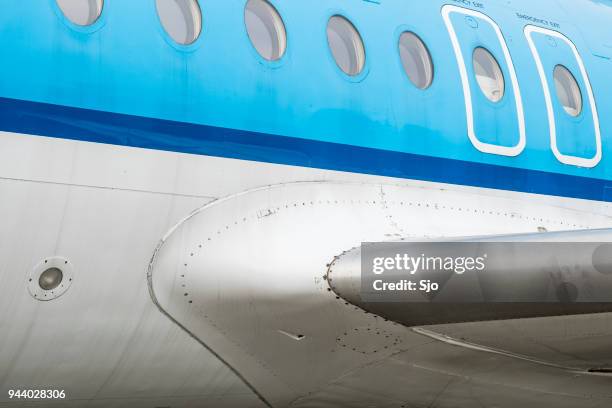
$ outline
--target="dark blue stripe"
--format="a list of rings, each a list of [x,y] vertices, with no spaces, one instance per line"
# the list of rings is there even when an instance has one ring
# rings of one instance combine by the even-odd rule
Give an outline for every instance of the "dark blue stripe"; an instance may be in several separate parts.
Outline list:
[[[21,133],[126,146],[290,165],[453,184],[603,201],[612,201],[612,194],[606,193],[606,186],[612,184],[604,180],[486,164],[389,151],[318,141],[179,122],[10,99],[0,98],[0,130]]]

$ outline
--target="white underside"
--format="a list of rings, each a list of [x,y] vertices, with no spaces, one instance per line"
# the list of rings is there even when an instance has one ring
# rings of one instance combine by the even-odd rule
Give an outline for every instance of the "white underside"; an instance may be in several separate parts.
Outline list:
[[[195,338],[157,309],[147,287],[147,269],[158,243],[174,226],[195,210],[215,200],[259,189],[254,198],[267,194],[285,200],[308,200],[308,191],[342,201],[358,192],[350,186],[365,185],[371,190],[411,198],[416,210],[396,210],[408,214],[410,223],[399,219],[390,238],[476,235],[481,234],[598,228],[612,227],[611,208],[604,203],[437,184],[278,165],[122,147],[0,132],[0,367],[0,406],[12,406],[5,390],[21,388],[65,389],[70,401],[57,402],[57,406],[144,407],[159,406],[188,407],[192,406],[239,407],[264,406],[238,375],[242,376],[269,400],[284,402],[296,400],[295,406],[359,406],[394,401],[428,405],[439,395],[446,395],[435,406],[470,407],[473,402],[458,385],[463,381],[486,401],[525,386],[533,401],[545,404],[583,398],[584,394],[571,388],[564,397],[553,381],[571,381],[571,377],[556,377],[551,368],[534,368],[499,355],[496,361],[499,366],[529,369],[545,379],[541,387],[512,382],[502,374],[493,381],[498,387],[494,393],[486,375],[467,371],[463,362],[454,368],[438,356],[485,366],[491,357],[434,342],[405,328],[381,322],[381,328],[404,339],[403,347],[390,354],[355,365],[335,365],[336,360],[329,358],[332,375],[324,385],[315,381],[310,389],[295,388],[270,396],[279,384],[265,378],[275,372],[274,361],[266,361],[270,349],[252,357],[264,367],[259,374],[250,364],[244,374],[234,362],[231,348],[216,348],[220,333],[207,332]],[[69,259],[74,269],[74,283],[64,295],[48,303],[32,299],[27,289],[27,276],[42,259],[56,255]],[[592,336],[606,339],[612,329],[609,316],[576,318]],[[226,335],[242,353],[261,350],[244,338],[229,338],[245,334],[228,327]],[[247,207],[255,201],[244,200],[229,214],[216,214],[217,220],[259,210]],[[368,324],[357,310],[338,315],[364,328]],[[236,242],[228,241],[216,249],[234,254]],[[595,392],[590,406],[607,401],[608,395]],[[235,372],[203,346],[202,342],[231,364]],[[336,255],[347,249],[343,242],[328,250]],[[251,316],[265,315],[256,327],[267,328],[265,312],[258,311]],[[282,347],[284,339],[296,342],[284,333],[276,333],[282,338],[274,347]],[[296,182],[309,182],[310,187],[293,191]],[[288,185],[280,196],[277,188],[265,189],[269,185]],[[381,372],[389,373],[388,385],[380,384]],[[406,391],[417,393],[409,402]],[[352,210],[338,207],[338,215]],[[521,330],[536,330],[527,323]],[[320,359],[322,350],[312,350]],[[307,258],[309,249],[301,250]],[[370,340],[352,339],[358,343]]]

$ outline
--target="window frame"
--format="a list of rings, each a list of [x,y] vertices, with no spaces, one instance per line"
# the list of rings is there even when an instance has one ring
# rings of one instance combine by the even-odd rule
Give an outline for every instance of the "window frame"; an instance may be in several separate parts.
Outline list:
[[[200,0],[191,0],[197,5],[199,12],[199,32],[195,39],[191,42],[187,43],[183,43],[176,41],[172,35],[167,31],[158,8],[157,5],[158,0],[150,0],[153,4],[153,8],[161,35],[166,41],[170,45],[178,51],[193,51],[198,47],[204,35],[206,26],[204,23],[204,12]]]
[[[243,15],[243,22],[247,38],[258,59],[264,63],[272,65],[276,65],[281,64],[288,54],[290,49],[289,44],[289,34],[287,29],[287,25],[283,16],[276,5],[272,1],[266,0],[260,0],[265,3],[274,11],[282,26],[284,37],[282,42],[284,46],[283,49],[278,58],[273,59],[269,59],[260,53],[251,37],[249,27],[246,18],[247,8],[251,2],[256,0],[247,0],[245,3]]]
[[[523,31],[536,64],[544,95],[548,117],[550,136],[550,145],[553,152],[558,161],[564,164],[573,165],[579,167],[592,168],[598,165],[602,158],[602,141],[599,117],[592,87],[585,65],[575,44],[565,35],[557,31],[533,25],[526,25]],[[584,82],[591,110],[595,136],[596,148],[596,154],[591,158],[586,158],[564,154],[560,152],[557,143],[557,123],[551,93],[552,88],[550,87],[540,54],[533,38],[534,33],[546,35],[564,42],[569,46],[579,67],[583,82]],[[584,99],[583,101],[583,114],[584,112]]]
[[[66,26],[72,30],[79,33],[84,34],[91,34],[101,29],[106,23],[106,14],[107,0],[102,0],[102,6],[100,14],[96,20],[89,25],[80,25],[75,23],[70,19],[64,13],[63,9],[59,5],[57,0],[48,0],[51,4],[52,8],[61,22]]]
[[[421,91],[426,91],[432,87],[436,76],[436,70],[432,54],[427,44],[420,35],[419,35],[413,30],[408,28],[400,30],[399,35],[396,34],[397,40],[397,49],[400,66],[403,75],[414,88]],[[402,39],[406,35],[412,35],[422,46],[426,53],[431,72],[431,75],[426,86],[424,87],[419,87],[408,74],[408,73],[401,55]]]
[[[331,12],[329,15],[324,26],[325,43],[328,51],[327,53],[336,70],[346,79],[352,82],[360,82],[368,75],[368,63],[367,50],[364,38],[352,19],[344,12]],[[352,75],[344,71],[340,66],[332,50],[329,40],[329,36],[328,31],[331,20],[336,17],[342,19],[352,27],[358,36],[363,52],[363,64],[360,71],[356,74]]]
[[[449,34],[459,69],[464,97],[467,121],[468,137],[475,148],[484,153],[513,157],[519,156],[524,150],[526,146],[526,123],[521,91],[513,61],[509,49],[499,25],[487,15],[478,11],[448,4],[443,6],[441,11],[447,30]],[[510,77],[510,82],[514,95],[519,133],[519,140],[515,146],[504,146],[487,143],[480,141],[475,133],[474,114],[470,81],[465,60],[459,39],[451,20],[451,13],[458,13],[470,17],[474,17],[484,21],[493,28],[503,52],[504,58]]]

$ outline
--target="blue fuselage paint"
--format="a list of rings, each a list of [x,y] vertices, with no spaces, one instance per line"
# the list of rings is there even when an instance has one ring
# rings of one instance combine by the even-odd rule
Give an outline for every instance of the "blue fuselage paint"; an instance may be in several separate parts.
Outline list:
[[[612,130],[611,43],[605,33],[612,21],[612,9],[605,1],[575,0],[399,1],[272,1],[284,20],[288,37],[288,50],[280,61],[271,63],[262,59],[250,44],[244,24],[244,0],[200,1],[204,28],[197,42],[186,47],[174,45],[160,26],[153,0],[105,1],[102,17],[91,27],[72,26],[58,10],[54,0],[29,0],[4,4],[0,18],[0,130],[121,145],[372,174],[533,193],[610,201],[605,188],[612,183],[608,137]],[[500,27],[516,71],[525,112],[526,148],[516,157],[479,152],[467,137],[465,102],[457,60],[440,11],[446,3],[484,13]],[[544,95],[535,62],[523,31],[528,24],[561,32],[575,44],[588,73],[599,114],[603,158],[593,169],[562,164],[551,151],[550,132]],[[347,77],[337,68],[327,47],[326,22],[333,14],[342,14],[352,21],[363,37],[367,58],[364,72],[356,78]],[[483,142],[509,146],[516,144],[518,129],[512,91],[496,106],[475,91],[473,98],[476,132]],[[398,51],[398,38],[403,31],[413,31],[426,43],[435,66],[434,84],[424,91],[414,87],[404,74]],[[593,154],[595,136],[582,82],[585,111],[577,118],[566,118],[552,89],[559,132],[558,141],[562,153],[586,158]],[[468,56],[473,48],[484,45],[501,63],[508,89],[511,80],[492,27],[471,22],[459,15],[452,16],[462,48]],[[575,71],[578,67],[570,51],[545,39],[537,39],[546,70],[560,63]],[[469,59],[467,69],[471,79],[473,74]]]

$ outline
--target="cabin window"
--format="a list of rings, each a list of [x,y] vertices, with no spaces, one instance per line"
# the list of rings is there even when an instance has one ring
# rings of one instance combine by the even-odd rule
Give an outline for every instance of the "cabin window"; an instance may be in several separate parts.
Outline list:
[[[200,8],[197,0],[156,0],[156,6],[158,15],[162,25],[167,34],[177,43],[181,45],[189,45],[196,41],[201,32],[202,26],[202,17]]]
[[[102,12],[103,6],[103,0],[56,0],[58,6],[66,18],[74,24],[81,26],[88,26],[94,24],[99,18]]]
[[[345,18],[337,15],[330,18],[327,27],[327,37],[330,50],[339,68],[348,75],[353,76],[359,75],[364,69],[366,57],[363,42],[359,33],[352,23]]]
[[[285,53],[287,42],[285,26],[280,15],[274,7],[267,0],[249,0],[246,5],[245,10],[245,22],[249,38],[252,44],[259,54],[265,59],[269,61],[279,60]]]
[[[411,32],[405,32],[401,34],[399,42],[399,51],[401,60],[405,73],[413,84],[420,89],[425,89],[429,87],[433,80],[433,63],[429,51],[421,39],[415,34]]]
[[[505,90],[505,83],[503,74],[499,64],[493,55],[489,51],[481,47],[479,47],[474,50],[473,57],[473,63],[474,73],[478,84],[485,97],[494,103],[498,102],[503,98]]]
[[[582,111],[583,102],[580,87],[574,75],[563,65],[557,65],[554,69],[553,76],[558,99],[564,109],[570,116],[575,117],[579,116]]]

